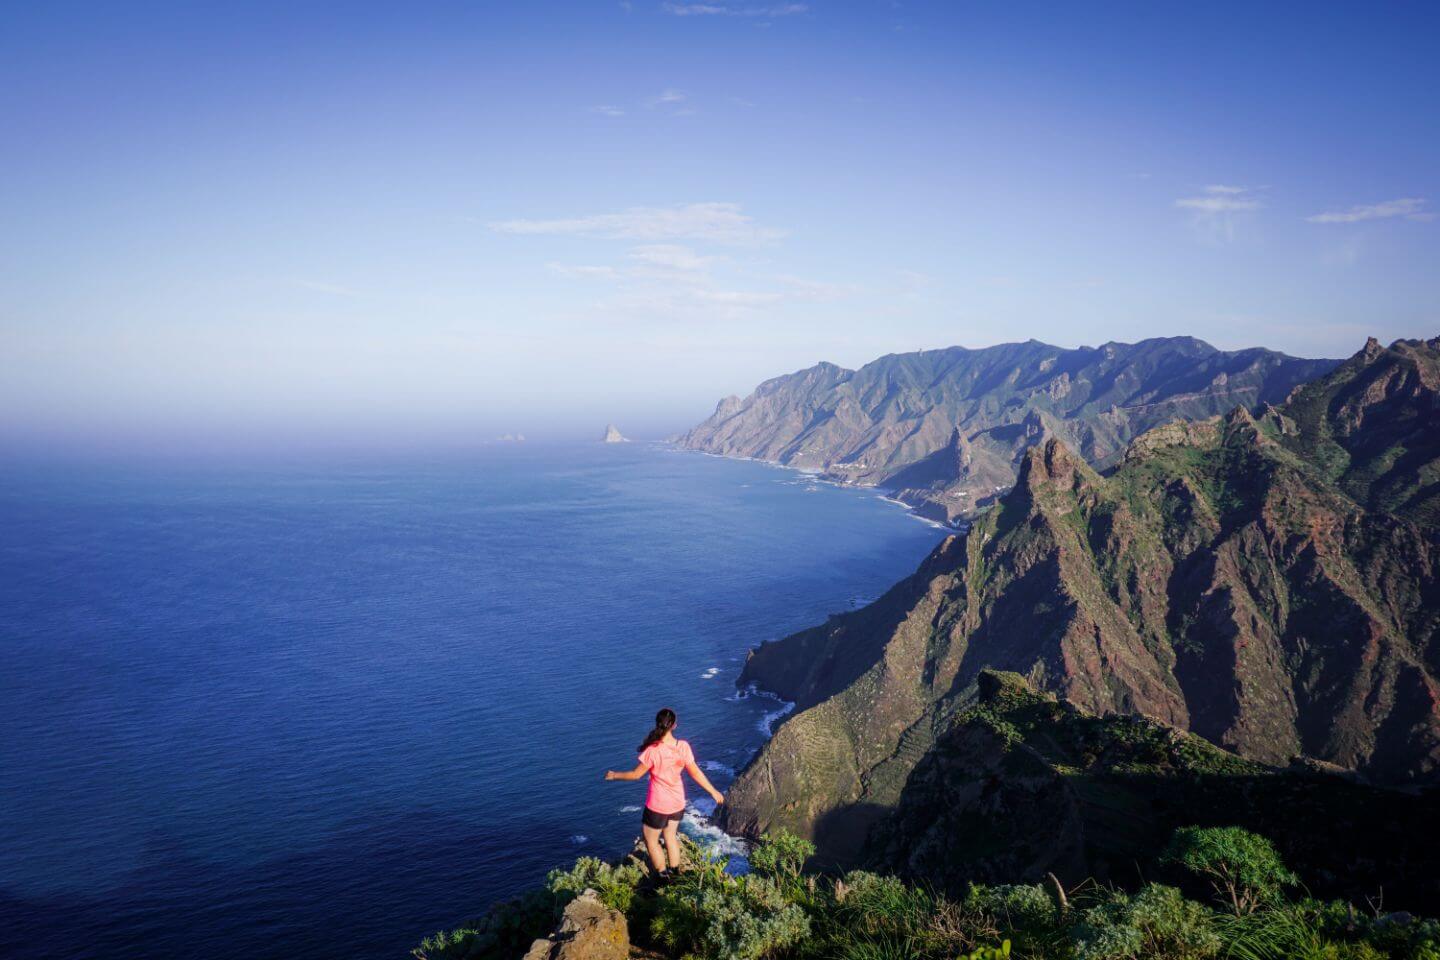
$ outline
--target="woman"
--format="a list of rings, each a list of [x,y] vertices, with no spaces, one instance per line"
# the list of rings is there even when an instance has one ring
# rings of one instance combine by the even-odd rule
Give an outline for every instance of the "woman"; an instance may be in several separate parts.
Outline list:
[[[604,779],[634,781],[649,773],[649,788],[642,818],[642,831],[648,855],[659,879],[668,879],[680,865],[680,849],[676,831],[686,806],[682,773],[686,773],[720,805],[725,800],[695,763],[693,752],[688,742],[675,738],[673,734],[677,721],[675,711],[663,707],[656,715],[655,726],[640,745],[638,765],[632,770],[623,772],[606,771]],[[660,838],[663,833],[668,862],[661,851]]]

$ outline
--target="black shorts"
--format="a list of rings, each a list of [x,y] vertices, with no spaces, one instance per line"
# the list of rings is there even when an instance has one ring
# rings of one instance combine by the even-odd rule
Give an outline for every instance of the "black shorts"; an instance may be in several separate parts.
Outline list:
[[[654,829],[664,829],[668,824],[673,822],[677,823],[683,818],[683,810],[670,814],[661,814],[647,807],[643,809],[642,818],[643,825]]]

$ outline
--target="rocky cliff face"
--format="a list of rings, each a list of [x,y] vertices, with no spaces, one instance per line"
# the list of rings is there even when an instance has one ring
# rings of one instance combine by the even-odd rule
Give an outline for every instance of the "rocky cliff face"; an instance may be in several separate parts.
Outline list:
[[[1175,418],[1201,419],[1239,406],[1281,401],[1293,386],[1329,371],[1337,361],[1299,359],[1260,349],[1224,353],[1194,338],[1170,338],[1068,350],[1032,341],[975,350],[960,348],[887,356],[854,372],[828,363],[765,382],[748,398],[726,397],[710,418],[680,438],[682,446],[722,455],[754,457],[824,471],[839,479],[891,488],[932,516],[950,518],[969,514],[1013,483],[1024,451],[1047,436],[1058,437],[1094,465],[1109,465],[1134,435]]]
[[[1310,757],[1392,784],[1435,782],[1440,776],[1440,536],[1435,519],[1440,480],[1440,340],[1374,345],[1255,419],[1243,408],[1207,423],[1166,425],[1135,440],[1112,472],[1102,477],[1056,436],[1026,452],[1015,489],[978,520],[967,536],[946,539],[913,575],[871,606],[754,651],[741,678],[797,701],[797,709],[732,787],[726,824],[733,829],[756,832],[780,824],[811,835],[837,857],[857,857],[865,837],[899,802],[913,770],[974,702],[977,678],[985,668],[1013,671],[1091,714],[1143,714],[1265,764]]]

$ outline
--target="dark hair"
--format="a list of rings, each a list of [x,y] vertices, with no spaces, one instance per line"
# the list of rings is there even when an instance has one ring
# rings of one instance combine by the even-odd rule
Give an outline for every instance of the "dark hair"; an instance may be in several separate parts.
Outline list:
[[[665,735],[675,726],[677,719],[675,712],[667,707],[660,710],[656,715],[655,726],[646,736],[637,750],[642,752],[652,745],[662,740]]]

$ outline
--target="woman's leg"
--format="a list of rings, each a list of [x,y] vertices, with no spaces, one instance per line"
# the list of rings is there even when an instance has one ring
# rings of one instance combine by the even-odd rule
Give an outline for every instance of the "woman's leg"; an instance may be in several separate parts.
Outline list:
[[[665,858],[660,846],[661,830],[645,824],[642,827],[642,833],[647,852],[653,868],[658,873],[666,868]]]
[[[677,834],[679,822],[678,820],[669,820],[664,829],[665,849],[668,855],[668,861],[670,869],[678,869],[681,865],[681,849]]]

